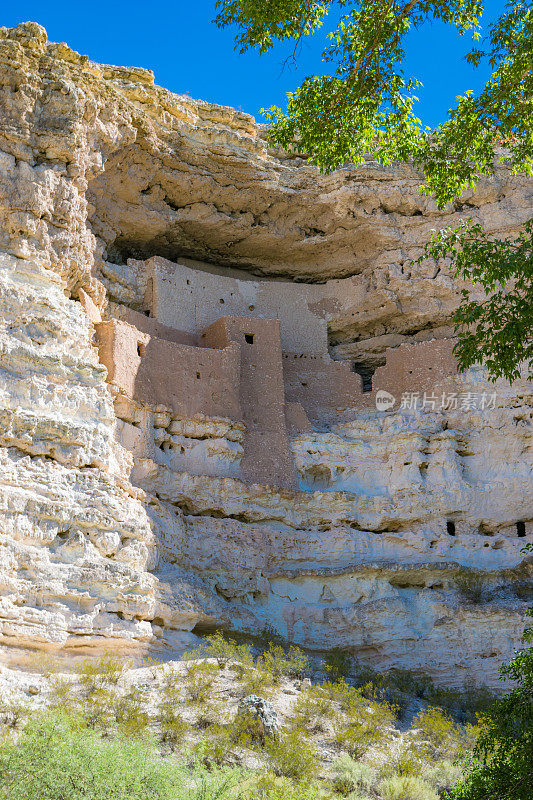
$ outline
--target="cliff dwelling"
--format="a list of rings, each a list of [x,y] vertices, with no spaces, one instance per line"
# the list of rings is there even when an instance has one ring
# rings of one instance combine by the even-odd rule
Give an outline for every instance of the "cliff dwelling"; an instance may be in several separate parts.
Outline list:
[[[499,667],[519,644],[533,593],[533,564],[522,548],[533,541],[532,387],[525,364],[519,380],[490,382],[483,366],[456,372],[453,317],[464,287],[445,262],[421,258],[432,229],[458,224],[465,210],[491,233],[511,237],[532,214],[533,181],[498,166],[495,176],[479,183],[458,207],[441,208],[419,191],[420,175],[408,164],[381,165],[371,160],[322,175],[300,154],[270,148],[263,129],[248,114],[170,93],[147,70],[96,64],[65,45],[49,42],[41,26],[26,22],[14,29],[0,28],[0,244],[0,655],[16,663],[27,651],[78,654],[109,652],[172,658],[214,629],[256,636],[266,629],[315,654],[338,647],[379,670],[418,670],[444,686],[497,685]],[[463,589],[469,580],[479,588],[474,597]]]
[[[83,292],[82,301],[95,322],[101,363],[107,367],[109,383],[122,410],[133,402],[143,408],[142,421],[135,426],[123,418],[121,441],[139,458],[153,458],[179,471],[239,478],[247,482],[297,489],[299,484],[289,442],[291,436],[352,419],[358,410],[376,408],[376,391],[385,391],[398,400],[414,389],[422,396],[441,397],[447,386],[452,391],[457,373],[451,338],[406,344],[385,353],[386,364],[375,371],[371,391],[365,391],[362,378],[348,361],[335,361],[329,356],[327,310],[349,301],[344,280],[322,286],[230,277],[209,271],[206,264],[193,266],[156,257],[129,265],[137,271],[147,288],[139,311],[122,305],[113,305],[115,318],[103,321]],[[213,425],[231,430],[231,443],[221,449],[220,441],[187,446],[182,439],[158,432],[154,439],[154,414],[168,416],[170,426],[187,419],[202,427]]]

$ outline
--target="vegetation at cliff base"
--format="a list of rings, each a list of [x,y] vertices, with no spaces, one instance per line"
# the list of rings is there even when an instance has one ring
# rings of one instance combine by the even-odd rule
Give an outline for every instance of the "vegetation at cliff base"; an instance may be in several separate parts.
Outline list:
[[[386,166],[394,160],[411,161],[426,175],[420,189],[433,197],[440,209],[450,204],[464,215],[464,223],[439,233],[426,250],[426,257],[451,259],[451,272],[484,290],[487,299],[481,300],[465,290],[461,304],[453,320],[460,340],[455,352],[462,370],[476,363],[484,363],[491,378],[518,378],[523,360],[533,366],[533,266],[531,225],[514,240],[499,240],[488,235],[480,223],[469,224],[476,206],[469,204],[472,189],[483,176],[492,176],[498,163],[516,173],[533,174],[533,10],[528,2],[507,2],[500,15],[482,31],[480,25],[484,3],[480,0],[239,0],[218,0],[217,25],[237,27],[236,46],[242,52],[253,48],[265,53],[278,41],[294,41],[294,58],[303,39],[331,20],[337,21],[323,55],[326,74],[306,76],[300,87],[288,95],[287,111],[274,107],[267,112],[272,143],[286,149],[295,149],[324,171],[332,171],[350,162],[361,163],[370,156]],[[435,19],[454,27],[462,35],[471,31],[476,44],[466,57],[473,66],[488,65],[491,75],[477,94],[467,90],[436,130],[427,129],[415,115],[418,79],[405,72],[405,39],[410,30],[430,25]]]
[[[233,641],[218,633],[207,638],[201,651],[186,653],[182,661],[163,664],[151,662],[136,670],[126,661],[109,657],[81,662],[74,673],[60,673],[53,661],[35,665],[45,675],[46,689],[36,693],[36,705],[11,698],[0,701],[0,800],[283,800],[529,800],[533,775],[533,649],[523,649],[501,673],[515,683],[509,695],[497,699],[482,690],[455,691],[437,687],[429,678],[404,671],[380,673],[359,665],[350,655],[336,650],[312,665],[304,652],[277,640],[249,643]],[[533,640],[533,630],[525,632],[526,645]]]
[[[186,654],[182,661],[164,665],[152,662],[135,671],[127,661],[107,657],[81,662],[74,673],[60,673],[54,663],[38,663],[38,670],[46,675],[46,689],[39,692],[36,705],[7,699],[0,705],[0,800],[209,800],[435,800],[448,794],[464,773],[457,762],[471,752],[477,735],[476,712],[487,708],[491,699],[483,692],[462,693],[439,688],[429,679],[406,672],[381,673],[359,666],[350,655],[335,651],[313,665],[302,651],[277,640],[241,644],[217,634],[207,638],[204,649]],[[270,708],[270,728],[262,717],[240,706],[251,695]]]
[[[453,797],[458,800],[531,800],[533,781],[533,647],[526,647],[507,665],[502,668],[502,676],[516,683],[515,687],[509,694],[495,702],[482,717],[479,735],[472,754],[465,760],[466,778],[456,787]],[[533,643],[533,629],[529,628],[524,635],[525,644]],[[529,613],[533,617],[533,608]]]

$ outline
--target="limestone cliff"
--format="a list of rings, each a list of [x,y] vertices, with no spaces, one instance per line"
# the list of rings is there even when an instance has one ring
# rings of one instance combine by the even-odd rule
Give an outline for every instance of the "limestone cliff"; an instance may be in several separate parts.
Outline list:
[[[128,648],[173,652],[187,631],[199,633],[219,625],[255,633],[268,625],[308,649],[347,647],[375,666],[416,668],[451,686],[494,681],[499,665],[520,641],[526,606],[533,593],[531,560],[520,551],[533,538],[532,389],[527,379],[491,386],[481,368],[457,376],[450,359],[451,316],[462,290],[443,263],[415,264],[430,230],[472,215],[497,234],[509,234],[532,215],[533,182],[501,170],[443,213],[417,191],[421,179],[408,164],[384,168],[373,162],[322,176],[299,155],[269,150],[263,130],[247,114],[175,95],[156,86],[146,70],[94,64],[62,44],[49,43],[42,27],[30,22],[13,29],[0,28],[0,462],[0,641],[8,658],[27,648],[79,649]],[[408,392],[437,398],[414,409],[398,401]],[[377,411],[379,389],[393,395],[396,405]]]

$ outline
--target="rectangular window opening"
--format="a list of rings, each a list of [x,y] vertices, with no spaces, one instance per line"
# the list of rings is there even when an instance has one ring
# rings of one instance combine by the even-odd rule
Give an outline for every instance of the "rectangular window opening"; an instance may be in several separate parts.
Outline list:
[[[251,344],[255,343],[254,342],[254,335],[252,334],[244,334],[246,343]]]

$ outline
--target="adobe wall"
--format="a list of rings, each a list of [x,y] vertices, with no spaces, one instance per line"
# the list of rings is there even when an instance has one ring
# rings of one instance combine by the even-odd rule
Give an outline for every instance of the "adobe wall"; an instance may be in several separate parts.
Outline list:
[[[404,393],[419,393],[420,397],[446,390],[451,391],[457,374],[457,360],[453,354],[455,339],[438,339],[412,344],[403,344],[396,348],[387,350],[386,357],[386,364],[375,371],[372,381],[372,394],[381,389],[389,392],[399,400]]]
[[[113,317],[134,326],[138,330],[151,336],[171,342],[193,346],[198,346],[198,336],[193,333],[183,330],[176,329],[163,324],[154,318],[123,305],[114,305],[113,310]]]
[[[385,390],[395,397],[397,409],[405,392],[434,398],[438,409],[439,392],[452,391],[457,370],[452,350],[455,341],[442,339],[402,346],[387,352],[387,364],[374,372],[372,392],[362,392],[362,378],[351,370],[349,364],[310,354],[282,352],[279,320],[228,316],[221,317],[198,336],[175,330],[137,312],[128,310],[123,315],[142,326],[141,330],[123,319],[96,323],[101,361],[108,367],[108,380],[126,396],[146,407],[163,406],[182,418],[220,417],[243,422],[245,429],[243,443],[237,447],[219,438],[211,443],[171,440],[167,460],[171,468],[201,474],[233,475],[249,483],[273,484],[288,488],[297,488],[297,477],[289,437],[308,431],[311,422],[317,425],[349,421],[360,408],[376,409],[376,392]],[[143,423],[143,441],[151,436],[150,432]],[[128,432],[138,440],[140,434],[136,430]],[[187,338],[197,344],[183,344]]]
[[[226,417],[236,420],[241,418],[239,394],[240,376],[240,359],[238,346],[230,345],[223,350],[194,347],[152,337],[125,322],[113,320],[96,325],[101,362],[108,368],[108,381],[129,397],[150,406],[163,405],[169,407],[176,413],[188,417],[198,414]]]
[[[421,402],[425,394],[429,400],[432,395],[456,390],[457,361],[453,354],[454,339],[438,339],[404,345],[386,350],[386,364],[376,370],[372,378],[372,392],[362,392],[362,378],[351,370],[347,362],[335,361],[306,354],[283,353],[283,361],[286,401],[300,403],[311,421],[332,423],[346,419],[354,410],[366,407],[376,409],[376,392],[382,389],[395,397],[399,405],[404,394],[417,393]]]
[[[199,334],[222,316],[276,319],[280,322],[281,343],[283,350],[327,354],[328,350],[326,315],[320,303],[324,293],[324,286],[273,280],[242,279],[242,272],[229,270],[219,271],[204,264],[189,262],[195,266],[188,266],[186,262],[173,263],[158,256],[144,262],[143,269],[148,273],[145,306],[157,320],[167,326]]]
[[[304,353],[283,353],[283,370],[285,386],[286,400],[292,403],[300,403],[310,419],[316,422],[323,420],[329,421],[342,415],[347,410],[361,405],[363,400],[362,383],[361,376],[353,372],[347,362],[334,361],[328,357],[319,357]]]
[[[232,342],[238,345],[240,350],[240,400],[246,431],[244,441],[244,454],[241,464],[242,479],[261,483],[272,483],[289,488],[297,488],[296,472],[287,432],[285,413],[285,395],[279,321],[274,319],[247,319],[242,317],[224,316],[204,332],[202,339],[207,346],[227,346]]]

